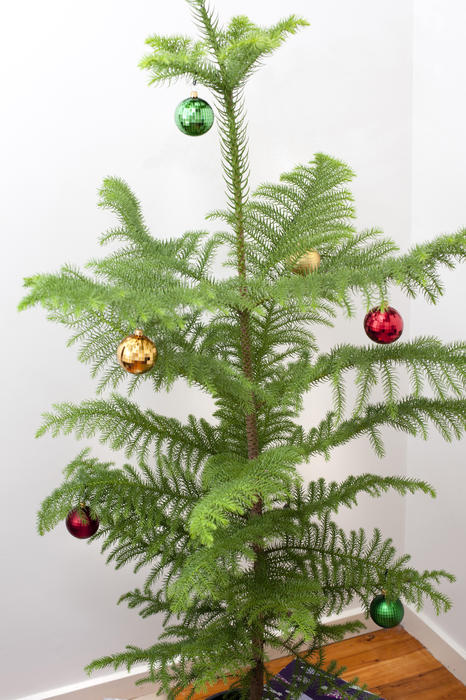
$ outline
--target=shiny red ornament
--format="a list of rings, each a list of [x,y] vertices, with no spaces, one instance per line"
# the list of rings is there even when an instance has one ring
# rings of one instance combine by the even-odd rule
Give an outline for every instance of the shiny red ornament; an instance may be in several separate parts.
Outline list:
[[[66,526],[71,535],[80,539],[85,539],[89,538],[96,533],[99,527],[99,519],[91,517],[90,509],[86,506],[85,506],[71,510],[68,514],[66,520]]]
[[[403,320],[400,314],[393,307],[387,306],[385,311],[381,311],[379,307],[375,307],[366,314],[364,321],[364,329],[369,338],[375,342],[381,344],[389,344],[394,342],[401,336],[403,329]]]

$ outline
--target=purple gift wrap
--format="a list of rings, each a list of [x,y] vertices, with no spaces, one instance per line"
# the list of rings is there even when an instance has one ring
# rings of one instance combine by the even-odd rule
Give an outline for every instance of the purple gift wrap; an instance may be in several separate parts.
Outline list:
[[[384,699],[367,691],[363,691],[355,686],[351,686],[340,678],[333,677],[329,674],[322,671],[318,674],[313,667],[303,664],[301,668],[297,669],[296,664],[296,659],[287,665],[269,684],[268,689],[276,700],[286,700],[288,696],[288,688],[293,681],[299,678],[301,690],[300,700],[342,700],[342,695],[335,687],[335,685],[345,690],[346,696],[353,696],[359,700],[382,700]],[[325,677],[329,677],[329,690],[325,686]]]

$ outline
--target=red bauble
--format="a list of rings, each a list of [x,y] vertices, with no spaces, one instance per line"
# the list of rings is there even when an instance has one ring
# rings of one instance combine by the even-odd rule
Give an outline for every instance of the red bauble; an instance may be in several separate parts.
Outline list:
[[[71,510],[68,514],[66,520],[66,526],[71,535],[77,538],[86,539],[96,533],[99,527],[99,520],[91,517],[90,509],[86,506],[85,506]]]
[[[364,329],[369,338],[375,342],[381,344],[389,344],[395,341],[401,336],[403,329],[403,320],[400,314],[393,307],[387,306],[385,311],[381,311],[379,307],[375,307],[366,314],[364,321]]]

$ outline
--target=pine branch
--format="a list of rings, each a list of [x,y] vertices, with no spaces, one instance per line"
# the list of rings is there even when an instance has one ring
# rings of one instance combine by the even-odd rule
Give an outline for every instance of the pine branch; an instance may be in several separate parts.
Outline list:
[[[153,35],[147,39],[146,43],[151,47],[152,52],[143,57],[140,63],[141,68],[150,71],[150,84],[156,84],[171,83],[182,77],[198,81],[207,87],[213,90],[219,89],[221,84],[221,78],[217,69],[210,58],[208,47],[204,41],[194,41],[188,37],[178,36],[166,37],[158,35]]]
[[[118,228],[111,229],[101,236],[101,245],[115,241],[121,241],[127,245],[124,249],[101,261],[93,261],[88,265],[98,273],[108,276],[110,280],[115,280],[115,273],[126,274],[131,265],[143,268],[133,276],[137,284],[145,280],[149,290],[153,290],[159,278],[165,283],[173,283],[173,273],[179,273],[180,277],[190,281],[198,282],[210,280],[209,273],[216,251],[223,240],[222,234],[210,234],[205,231],[188,232],[177,238],[158,240],[151,236],[142,216],[140,203],[127,184],[119,178],[106,178],[100,191],[99,206],[112,212],[117,218],[120,224]]]
[[[422,391],[426,380],[437,397],[446,401],[451,393],[458,397],[462,395],[466,382],[465,343],[452,343],[444,345],[437,339],[430,337],[419,337],[410,342],[393,344],[386,346],[368,346],[362,347],[347,345],[336,346],[331,352],[319,356],[309,371],[304,387],[308,390],[322,381],[331,380],[333,385],[336,414],[340,419],[345,407],[343,380],[344,374],[351,369],[357,369],[356,385],[359,389],[354,414],[357,418],[367,405],[373,388],[377,383],[377,372],[382,371],[384,393],[388,405],[393,406],[393,414],[396,415],[396,402],[401,399],[396,388],[397,382],[395,371],[397,367],[404,366],[408,369],[415,398]]]
[[[421,573],[407,566],[409,555],[397,558],[391,539],[383,540],[380,531],[376,528],[370,541],[362,529],[346,533],[329,519],[328,515],[323,515],[319,523],[312,521],[304,522],[301,536],[296,538],[286,537],[282,543],[266,548],[267,555],[272,557],[275,566],[290,567],[320,581],[325,594],[326,606],[317,615],[340,610],[343,603],[348,603],[356,594],[368,611],[373,594],[384,588],[390,598],[400,596],[421,608],[426,598],[430,600],[438,613],[448,610],[451,606],[450,599],[436,588],[442,579],[453,581],[454,577],[444,571],[425,571]],[[342,589],[342,596],[338,596],[338,588]]]
[[[52,312],[62,311],[66,313],[72,308],[75,318],[79,318],[83,312],[96,312],[103,315],[109,310],[117,314],[121,322],[133,328],[146,323],[155,323],[168,330],[175,330],[180,324],[177,309],[183,305],[196,303],[196,292],[178,284],[157,294],[149,290],[143,295],[126,286],[112,286],[99,283],[70,266],[64,266],[58,274],[37,275],[25,279],[25,286],[31,290],[19,305],[20,310],[40,304],[45,309]],[[197,305],[204,303],[198,299]]]
[[[290,271],[297,258],[310,249],[315,248],[324,256],[338,243],[351,237],[355,230],[350,222],[355,216],[352,195],[344,186],[355,174],[342,162],[319,153],[308,166],[299,166],[292,171],[281,176],[281,180],[285,185],[264,185],[259,187],[248,207],[245,226],[251,248],[251,257],[258,265],[251,271],[264,279],[281,277],[285,271]]]
[[[202,689],[215,681],[217,672],[220,676],[226,677],[247,666],[250,649],[244,628],[231,621],[231,624],[213,624],[204,629],[199,629],[190,634],[186,629],[184,635],[175,641],[161,641],[146,649],[128,645],[125,652],[104,657],[93,661],[86,669],[89,673],[95,670],[110,667],[116,669],[124,667],[128,670],[135,664],[146,663],[148,667],[147,676],[136,683],[141,684],[149,682],[162,684],[162,687],[167,688],[171,696],[176,694],[193,683],[196,690]]]
[[[117,603],[126,602],[129,608],[132,609],[139,607],[139,615],[144,619],[158,613],[163,612],[170,618],[171,614],[169,604],[163,600],[163,594],[160,590],[153,594],[147,590],[143,591],[136,589],[121,596]]]
[[[333,482],[327,483],[324,478],[309,483],[305,491],[297,489],[291,501],[296,509],[296,513],[301,520],[310,518],[312,516],[322,517],[338,511],[340,507],[357,505],[359,494],[365,493],[372,497],[380,497],[391,489],[402,495],[411,494],[420,491],[433,497],[436,495],[432,487],[424,481],[406,477],[396,476],[383,477],[375,474],[365,474],[358,476],[350,476],[341,483]]]
[[[302,459],[301,453],[293,447],[279,447],[262,452],[256,459],[246,459],[237,457],[233,460],[234,455],[218,455],[208,460],[204,469],[203,480],[204,486],[209,487],[209,492],[196,506],[191,514],[190,525],[191,536],[199,538],[203,545],[211,546],[214,541],[213,532],[218,528],[229,524],[229,514],[245,515],[259,498],[265,508],[273,498],[281,498],[285,501],[291,491],[292,484],[299,480],[294,466]]]
[[[226,86],[233,90],[242,86],[264,57],[274,52],[285,41],[288,36],[296,33],[301,27],[308,26],[308,22],[294,15],[292,15],[267,29],[261,28],[255,25],[245,16],[234,17],[226,31],[221,37],[221,44],[217,54],[219,63],[223,68]]]
[[[152,566],[147,579],[148,586],[165,571],[169,577],[175,575],[183,564],[189,551],[189,535],[187,527],[190,512],[202,493],[201,487],[190,473],[161,459],[156,473],[143,464],[138,472],[128,464],[117,470],[111,463],[103,463],[89,456],[89,450],[84,450],[65,468],[65,480],[42,504],[38,518],[38,529],[41,534],[51,529],[64,520],[68,512],[80,502],[85,502],[99,519],[101,527],[93,539],[103,539],[102,552],[107,552],[107,562],[114,562],[117,569],[132,562],[135,572],[142,567]]]
[[[152,448],[157,458],[164,454],[170,462],[177,467],[184,461],[195,472],[208,457],[221,451],[222,443],[218,430],[203,419],[198,421],[194,416],[189,415],[187,425],[183,425],[176,419],[159,415],[150,410],[142,411],[136,404],[121,396],[114,394],[108,399],[85,401],[78,405],[69,403],[53,404],[54,411],[43,414],[43,422],[36,434],[37,438],[50,430],[54,438],[61,433],[66,434],[75,433],[78,439],[89,438],[99,433],[101,442],[108,444],[116,451],[124,448],[127,458],[136,453],[140,461],[145,462]]]
[[[466,401],[462,399],[430,399],[423,397],[411,396],[394,405],[381,403],[367,406],[363,415],[339,423],[335,412],[329,412],[324,420],[307,434],[302,436],[301,441],[295,434],[295,443],[301,446],[308,457],[314,454],[322,454],[328,459],[332,448],[339,446],[363,434],[369,435],[371,444],[381,458],[385,454],[379,427],[386,425],[409,434],[427,439],[427,424],[430,420],[447,442],[455,438],[459,440],[466,429]]]
[[[462,229],[455,234],[440,236],[425,244],[419,244],[406,254],[398,257],[386,257],[378,262],[365,265],[365,256],[360,255],[358,267],[350,267],[341,259],[339,267],[333,268],[331,253],[323,260],[318,273],[303,277],[295,275],[283,276],[272,284],[262,284],[263,297],[284,305],[291,299],[303,307],[316,306],[323,300],[344,308],[350,313],[352,308],[351,294],[356,292],[362,295],[369,306],[389,297],[389,284],[398,285],[406,295],[413,298],[421,292],[429,302],[435,303],[443,293],[443,287],[439,275],[439,267],[444,266],[450,269],[454,267],[456,261],[462,261],[466,254],[466,229]]]

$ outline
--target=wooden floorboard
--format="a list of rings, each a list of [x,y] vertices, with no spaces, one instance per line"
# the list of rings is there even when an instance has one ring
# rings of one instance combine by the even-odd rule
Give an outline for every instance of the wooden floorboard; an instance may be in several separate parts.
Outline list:
[[[387,700],[466,700],[466,687],[435,659],[420,642],[411,636],[401,627],[369,633],[326,646],[326,661],[334,660],[347,668],[342,677],[350,681],[357,675],[361,684],[366,683],[369,689]],[[268,669],[273,673],[277,673],[290,661],[292,657],[282,657],[267,663]],[[203,700],[209,695],[225,689],[225,685],[220,681],[206,693],[200,693],[193,696],[193,700]],[[135,700],[151,700],[157,696],[151,694]],[[178,695],[179,700],[184,700],[188,692]]]

